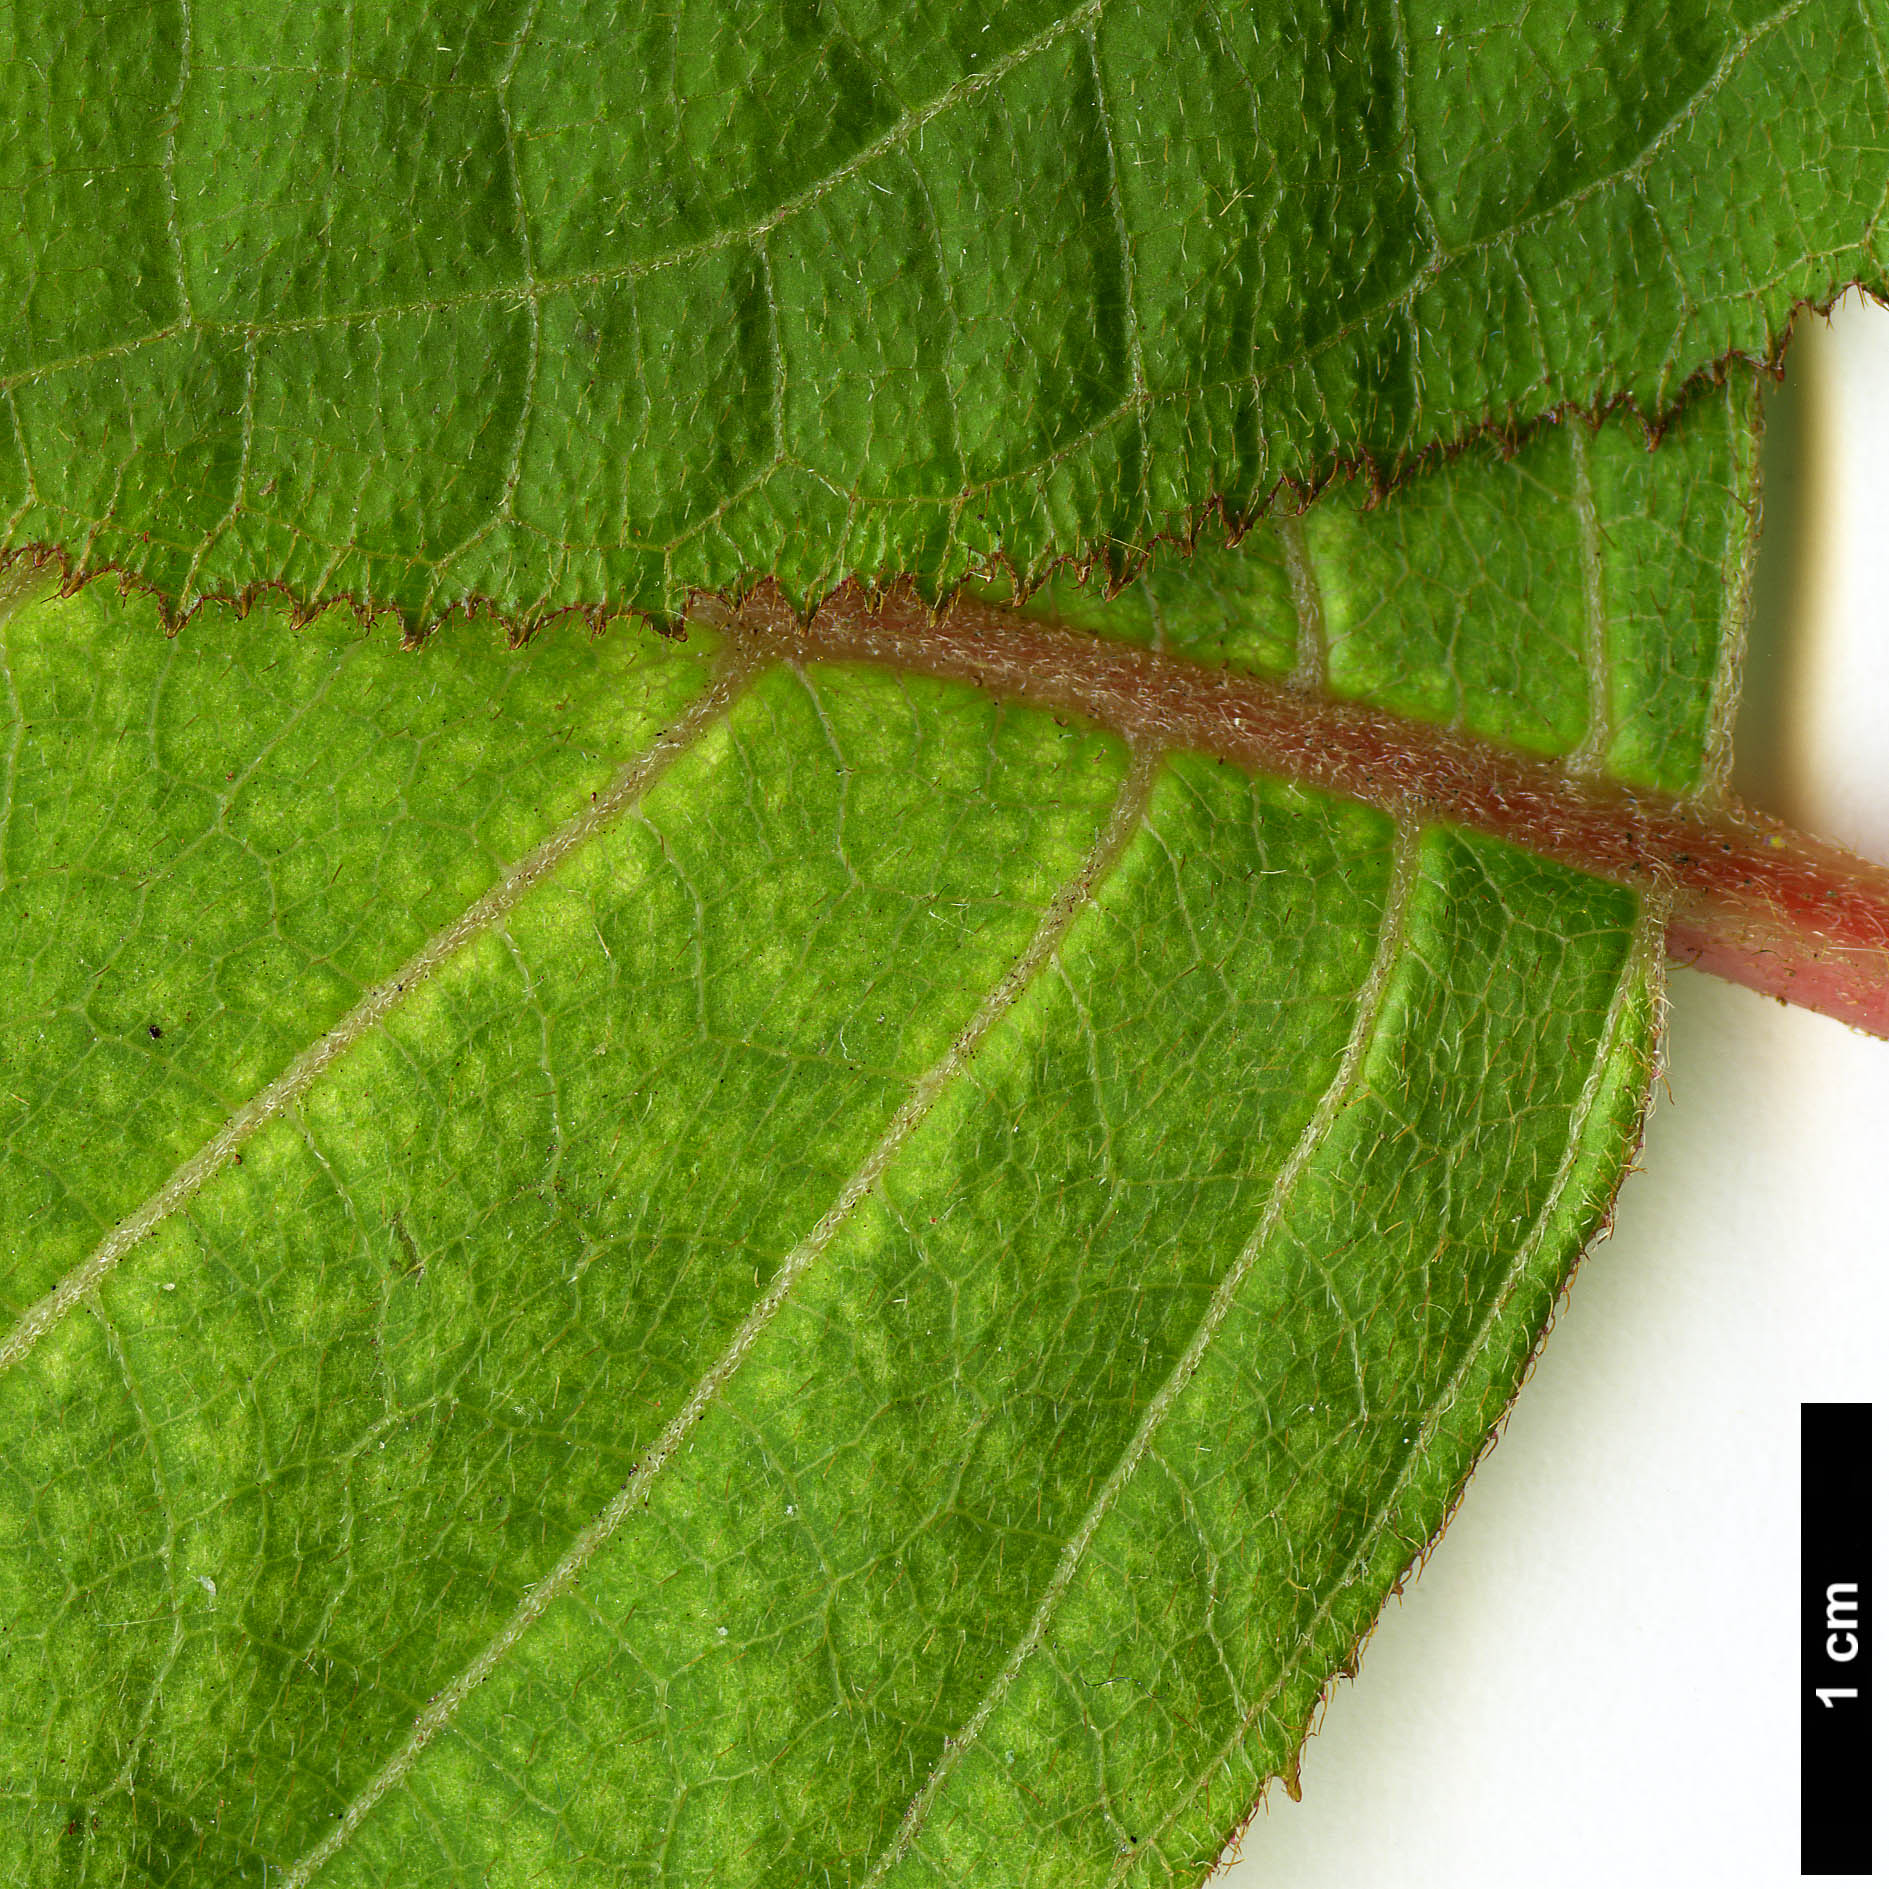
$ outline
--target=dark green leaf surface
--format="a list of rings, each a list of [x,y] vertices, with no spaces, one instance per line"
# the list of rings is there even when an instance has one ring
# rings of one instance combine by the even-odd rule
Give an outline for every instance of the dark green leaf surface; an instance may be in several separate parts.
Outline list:
[[[1034,580],[1061,557],[1131,563],[1158,533],[1189,533],[1212,502],[1242,521],[1277,488],[1362,457],[1383,465],[1575,402],[1668,407],[1691,377],[1731,353],[1770,354],[1795,303],[1881,274],[1887,153],[1882,0],[1700,0],[1564,9],[1438,0],[1340,5],[1080,5],[683,4],[667,11],[588,0],[447,0],[423,7],[227,1],[85,10],[68,0],[17,0],[0,11],[0,279],[8,289],[0,335],[0,549],[57,546],[86,568],[121,567],[183,603],[279,583],[304,602],[344,594],[421,622],[480,598],[514,621],[568,606],[676,610],[687,592],[769,573],[808,596],[855,572],[945,584],[1007,564]]]
[[[0,858],[0,1851],[18,1885],[943,1884],[1197,1883],[1460,1488],[1625,1164],[1649,1072],[1661,925],[1628,894],[1459,831],[1424,829],[1191,756],[1156,756],[955,687],[866,669],[778,667],[731,684],[710,639],[550,631],[521,652],[463,625],[408,653],[343,618],[203,612],[177,636],[101,587],[17,610],[0,633],[8,714]],[[1034,607],[1218,661],[1288,670],[1677,792],[1712,786],[1751,534],[1752,392],[1743,381],[1699,403],[1655,461],[1624,431],[1548,430],[1511,462],[1477,451],[1373,512],[1340,495],[1241,551],[1165,561],[1110,606],[1058,585]]]

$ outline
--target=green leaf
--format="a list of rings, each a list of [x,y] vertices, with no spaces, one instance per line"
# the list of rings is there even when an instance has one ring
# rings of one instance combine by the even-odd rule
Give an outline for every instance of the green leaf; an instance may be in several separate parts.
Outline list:
[[[1553,12],[1449,0],[1402,6],[879,5],[616,8],[595,0],[495,0],[390,9],[220,0],[111,12],[46,0],[0,15],[0,188],[11,206],[0,253],[14,314],[0,341],[9,422],[0,456],[0,550],[54,546],[86,570],[126,570],[184,607],[282,584],[305,603],[342,594],[421,624],[482,598],[515,622],[562,609],[677,611],[688,591],[770,574],[808,598],[852,575],[916,574],[929,589],[1010,566],[1032,581],[1071,557],[1128,569],[1157,535],[1191,535],[1214,507],[1243,524],[1276,492],[1359,462],[1387,473],[1484,430],[1628,399],[1653,418],[1727,356],[1772,357],[1793,309],[1883,271],[1883,2],[1704,0]]]
[[[207,610],[166,638],[155,605],[90,590],[21,607],[3,627],[8,730],[0,843],[0,1663],[0,1844],[20,1884],[912,1883],[1057,1885],[1200,1880],[1457,1496],[1625,1166],[1651,1070],[1662,924],[1629,893],[1459,830],[1400,828],[1376,811],[875,667],[742,668],[738,644],[558,627],[516,652],[487,626],[450,627],[414,653],[341,618]],[[1343,492],[1237,551],[1166,558],[1108,607],[1064,584],[1032,607],[1220,664],[1329,674],[1335,687],[1673,792],[1714,790],[1753,529],[1754,389],[1742,376],[1696,402],[1656,459],[1625,430],[1547,429],[1510,460],[1478,448],[1373,510]]]
[[[850,575],[986,588],[1078,628],[1354,696],[1661,794],[1722,795],[1754,514],[1755,392],[1734,357],[1771,358],[1797,305],[1882,274],[1881,0],[1492,17],[1487,8],[609,9],[594,1],[94,10],[54,3],[0,14],[4,281],[0,558],[45,553],[154,593],[9,605],[0,897],[0,1845],[20,1884],[813,1882],[1065,1885],[1200,1879],[1456,1499],[1629,1157],[1653,1059],[1662,912],[1519,851],[882,668],[758,663],[743,636],[545,633],[769,576],[807,602]],[[1657,462],[1626,432],[1531,423],[1625,401],[1658,426],[1696,392]],[[340,597],[418,629],[490,604],[408,653],[318,607]],[[1429,467],[1386,506],[1340,488],[1300,518],[1254,521],[1348,466],[1371,488]],[[1216,511],[1245,546],[1176,555]]]

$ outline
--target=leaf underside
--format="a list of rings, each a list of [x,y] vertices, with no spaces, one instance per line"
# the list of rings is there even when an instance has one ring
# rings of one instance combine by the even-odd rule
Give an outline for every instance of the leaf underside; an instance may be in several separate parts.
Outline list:
[[[419,625],[482,599],[515,624],[561,609],[677,611],[688,593],[770,574],[807,599],[850,576],[914,575],[931,590],[1007,567],[1032,584],[1063,559],[1130,567],[1157,536],[1191,536],[1213,506],[1240,525],[1278,489],[1360,463],[1386,474],[1492,426],[1508,434],[1554,409],[1629,401],[1657,420],[1695,377],[1734,355],[1771,358],[1797,305],[1882,276],[1883,0],[1542,9],[1465,0],[1359,5],[879,5],[617,8],[595,0],[459,0],[419,9],[230,3],[89,11],[54,0],[0,11],[0,269],[10,300],[0,339],[0,553],[37,548],[134,575],[180,607],[281,585],[304,606],[343,596]]]
[[[415,653],[333,615],[205,612],[167,639],[153,605],[90,590],[21,608],[0,638],[9,716],[0,843],[0,1547],[0,1845],[19,1884],[606,1884],[1199,1882],[1453,1502],[1629,1156],[1652,1059],[1659,923],[1631,894],[1451,829],[1399,830],[1381,814],[1190,756],[1153,756],[958,687],[857,667],[722,674],[713,638],[448,628]],[[1753,386],[1738,379],[1696,402],[1656,458],[1622,428],[1549,430],[1511,460],[1473,451],[1374,511],[1336,493],[1285,531],[1157,566],[1111,604],[1053,585],[1031,607],[1209,660],[1281,674],[1317,652],[1329,686],[1678,793],[1713,787],[1752,533]]]
[[[1660,913],[1514,849],[868,667],[746,668],[708,633],[505,636],[564,611],[658,613],[768,575],[806,602],[849,576],[983,583],[1040,615],[1379,704],[1671,795],[1721,792],[1754,523],[1755,384],[1796,306],[1882,273],[1881,0],[1548,13],[1483,6],[686,7],[658,15],[578,0],[94,9],[2,7],[0,554],[122,573],[155,597],[35,600],[0,620],[0,1845],[8,1885],[1083,1884],[1199,1882],[1462,1489],[1625,1165],[1645,1099],[1657,1015]],[[1160,548],[1348,466],[1374,475],[1228,550]],[[1656,460],[1627,429],[1529,424],[1625,401],[1658,423],[1693,389]],[[319,606],[342,597],[419,629],[485,602],[416,653]],[[1377,510],[1363,488],[1439,461]]]

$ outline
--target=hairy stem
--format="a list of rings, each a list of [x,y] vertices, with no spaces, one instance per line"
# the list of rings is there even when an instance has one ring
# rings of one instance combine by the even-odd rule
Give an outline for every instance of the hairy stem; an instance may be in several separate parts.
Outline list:
[[[1735,982],[1889,1038],[1889,871],[1735,805],[1707,809],[1569,772],[1562,766],[1366,706],[1117,642],[1058,630],[997,607],[961,601],[938,613],[907,588],[876,599],[849,586],[804,620],[775,588],[765,585],[731,615],[707,598],[697,606],[778,659],[868,663],[972,684],[996,696],[1110,727],[1138,746],[1190,750],[1343,794],[1406,820],[1446,820],[1507,839],[1530,851],[1669,900],[1668,954]]]

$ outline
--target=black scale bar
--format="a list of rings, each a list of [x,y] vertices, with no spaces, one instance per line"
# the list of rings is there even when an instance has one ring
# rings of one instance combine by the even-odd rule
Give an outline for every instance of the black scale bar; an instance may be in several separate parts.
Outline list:
[[[1872,1645],[1874,1628],[1871,1589],[1871,1404],[1803,1404],[1801,1412],[1801,1682],[1802,1770],[1801,1867],[1805,1875],[1868,1876],[1871,1872]]]

